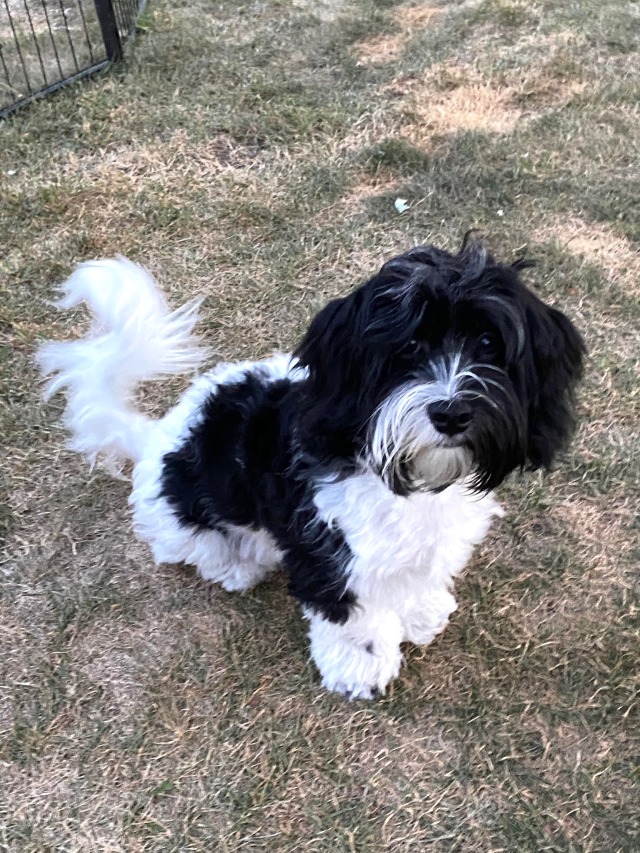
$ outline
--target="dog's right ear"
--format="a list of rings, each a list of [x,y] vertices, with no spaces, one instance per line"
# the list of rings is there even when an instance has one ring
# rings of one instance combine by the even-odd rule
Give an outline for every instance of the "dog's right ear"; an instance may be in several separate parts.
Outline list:
[[[360,337],[357,331],[357,316],[356,295],[352,295],[332,301],[315,316],[301,342],[294,352],[299,364],[308,369],[308,379],[305,383],[299,414],[299,438],[306,443],[312,442],[314,454],[327,460],[351,452],[353,439],[358,430],[362,417],[360,410],[360,397],[364,380],[359,365],[362,358]]]
[[[356,369],[354,348],[358,346],[359,337],[356,320],[357,313],[356,294],[330,301],[315,317],[302,340],[293,353],[301,365],[308,369],[311,382],[317,391],[332,391],[337,392],[344,387],[345,382]]]

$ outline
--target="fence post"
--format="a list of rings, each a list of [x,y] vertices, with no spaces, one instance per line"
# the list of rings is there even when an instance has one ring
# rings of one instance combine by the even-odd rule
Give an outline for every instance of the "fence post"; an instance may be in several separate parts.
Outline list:
[[[122,46],[116,18],[113,6],[112,0],[94,0],[97,14],[108,59],[114,61],[122,59]]]

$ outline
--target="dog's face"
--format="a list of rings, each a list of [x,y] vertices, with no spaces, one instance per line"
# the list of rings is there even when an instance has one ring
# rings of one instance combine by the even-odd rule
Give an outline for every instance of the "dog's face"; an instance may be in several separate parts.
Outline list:
[[[573,389],[581,374],[584,346],[576,329],[562,313],[546,305],[520,281],[521,262],[508,266],[499,264],[476,242],[454,255],[431,246],[420,246],[386,263],[376,276],[348,296],[329,303],[313,321],[295,355],[310,370],[306,426],[319,436],[333,436],[335,448],[351,446],[364,464],[374,468],[398,495],[424,489],[437,491],[468,475],[478,492],[495,488],[513,469],[549,467],[557,453],[567,444],[573,429]]]

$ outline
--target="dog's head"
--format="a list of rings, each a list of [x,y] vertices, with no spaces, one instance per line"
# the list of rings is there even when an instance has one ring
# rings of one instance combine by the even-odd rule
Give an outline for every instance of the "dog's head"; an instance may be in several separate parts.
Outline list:
[[[306,424],[333,454],[354,452],[364,464],[374,468],[397,494],[441,489],[466,476],[478,491],[493,489],[515,468],[548,468],[570,439],[574,425],[573,389],[581,374],[585,344],[571,322],[559,310],[547,306],[521,282],[520,271],[527,263],[499,264],[478,241],[468,242],[456,256],[433,246],[420,246],[387,262],[377,275],[349,295],[331,302],[316,316],[295,355],[309,369]]]

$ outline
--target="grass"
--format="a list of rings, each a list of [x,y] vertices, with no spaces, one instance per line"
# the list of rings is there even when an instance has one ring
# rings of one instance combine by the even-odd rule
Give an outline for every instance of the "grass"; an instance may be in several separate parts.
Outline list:
[[[428,4],[355,1],[152,2],[128,62],[105,76],[34,105],[0,125],[0,433],[5,439],[0,534],[4,537],[0,607],[0,849],[25,853],[69,851],[405,851],[627,853],[640,849],[638,679],[640,521],[638,213],[638,3],[588,0],[581,4],[495,0]],[[427,649],[406,647],[407,665],[383,701],[351,704],[323,692],[309,659],[303,624],[280,578],[244,596],[228,595],[177,566],[152,567],[149,553],[129,532],[126,486],[69,454],[56,424],[60,401],[43,408],[31,358],[38,340],[75,335],[85,324],[82,312],[59,317],[48,304],[55,285],[83,259],[122,252],[156,272],[174,304],[203,292],[206,334],[218,358],[256,357],[293,345],[308,319],[330,296],[347,291],[391,255],[420,240],[454,247],[472,225],[484,229],[501,258],[525,252],[539,260],[529,277],[537,292],[566,309],[585,333],[591,357],[581,397],[581,430],[564,464],[552,476],[515,479],[500,490],[508,512],[458,585],[459,610],[445,634]],[[151,404],[168,405],[176,390],[163,386]],[[411,206],[400,216],[393,205],[399,196]]]
[[[67,5],[26,0],[5,0],[0,24],[0,111],[44,87],[56,83],[104,60],[105,52],[95,7],[84,0],[75,0]]]

